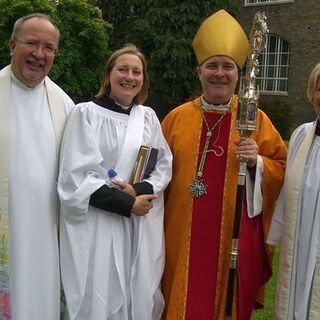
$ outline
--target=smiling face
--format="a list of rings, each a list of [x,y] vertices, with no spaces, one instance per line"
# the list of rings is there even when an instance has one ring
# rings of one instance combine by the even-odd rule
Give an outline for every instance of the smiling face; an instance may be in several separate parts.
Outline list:
[[[109,96],[116,102],[124,106],[128,106],[132,103],[134,98],[140,91],[143,85],[143,65],[140,59],[137,55],[125,53],[119,56],[116,60],[112,69],[110,73],[110,91]]]
[[[210,103],[216,104],[220,104],[228,102],[235,90],[238,79],[238,68],[235,62],[230,58],[226,56],[213,56],[201,64],[198,68],[198,75],[201,82],[204,98]]]
[[[24,84],[29,87],[34,87],[40,83],[44,79],[51,69],[54,59],[54,54],[48,54],[42,48],[47,47],[58,48],[59,36],[55,28],[51,23],[51,22],[45,19],[36,17],[25,21],[20,32],[17,35],[16,39],[12,39],[9,41],[9,45],[11,57],[11,66],[13,74]],[[27,44],[28,43],[32,43],[39,44],[34,47]]]

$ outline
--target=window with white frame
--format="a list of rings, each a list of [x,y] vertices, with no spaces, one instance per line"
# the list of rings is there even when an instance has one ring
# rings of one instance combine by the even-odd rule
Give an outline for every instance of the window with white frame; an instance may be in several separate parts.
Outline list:
[[[257,4],[262,3],[260,4],[271,3],[281,3],[290,2],[294,2],[294,0],[245,0],[245,5],[250,4]]]
[[[259,72],[256,77],[256,84],[258,85],[261,92],[268,92],[281,93],[286,94],[288,90],[289,70],[290,44],[286,41],[275,35],[268,35],[267,40],[266,47],[264,51],[260,54],[259,59]]]

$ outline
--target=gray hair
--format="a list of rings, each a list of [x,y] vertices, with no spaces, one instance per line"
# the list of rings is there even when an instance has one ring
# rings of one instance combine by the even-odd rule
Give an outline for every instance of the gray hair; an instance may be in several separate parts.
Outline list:
[[[54,27],[58,35],[58,40],[60,37],[60,32],[57,26],[54,22],[49,15],[40,13],[32,13],[18,19],[15,23],[12,31],[11,38],[12,39],[16,39],[21,31],[22,31],[23,25],[26,21],[31,19],[34,18],[38,18],[46,20],[50,22]]]

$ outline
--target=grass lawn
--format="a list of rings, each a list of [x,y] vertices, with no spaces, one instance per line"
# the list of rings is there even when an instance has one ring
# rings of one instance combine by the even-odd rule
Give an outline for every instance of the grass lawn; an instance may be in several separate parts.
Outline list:
[[[265,308],[261,310],[256,311],[254,315],[253,320],[271,320],[272,318],[272,314],[273,302],[275,290],[277,273],[278,269],[279,257],[279,249],[276,249],[275,252],[273,262],[273,275],[269,282],[268,282],[266,291]]]

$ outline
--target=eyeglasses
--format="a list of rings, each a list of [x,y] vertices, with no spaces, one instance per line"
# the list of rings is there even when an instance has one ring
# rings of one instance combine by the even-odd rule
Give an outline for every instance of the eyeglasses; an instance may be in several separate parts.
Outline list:
[[[36,41],[30,40],[24,41],[16,39],[13,39],[17,42],[22,44],[26,46],[33,51],[38,50],[39,47],[41,47],[42,51],[47,55],[53,56],[57,54],[58,50],[58,49],[53,46],[49,44],[43,44],[43,45]]]

